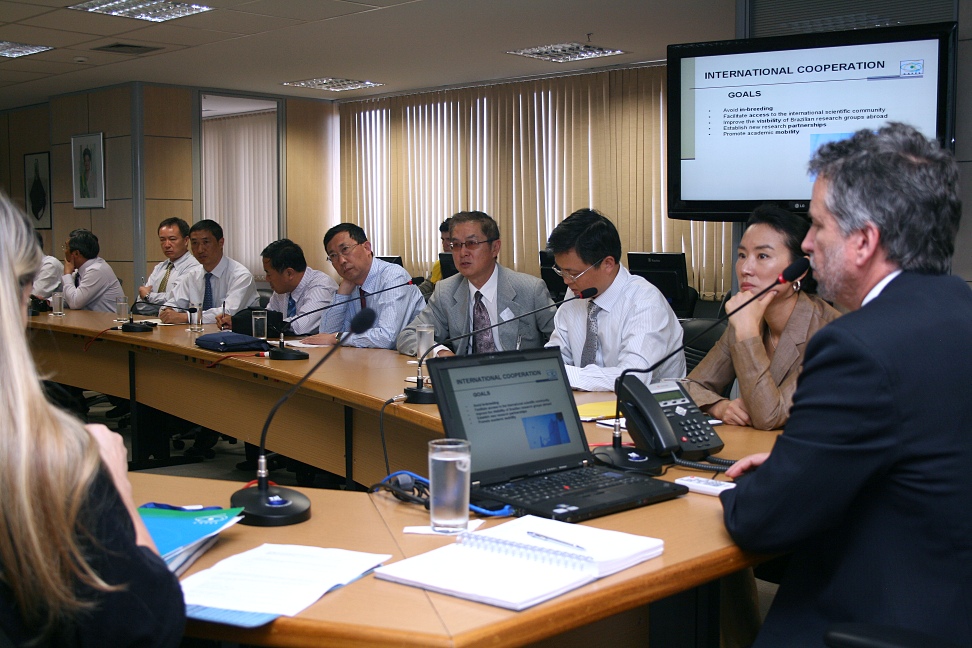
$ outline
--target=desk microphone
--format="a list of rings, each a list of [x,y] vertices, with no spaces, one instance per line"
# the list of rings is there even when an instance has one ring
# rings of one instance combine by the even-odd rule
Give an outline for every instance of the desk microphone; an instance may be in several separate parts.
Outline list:
[[[422,367],[428,354],[437,346],[471,337],[477,334],[529,316],[550,308],[578,299],[588,299],[594,297],[598,291],[596,287],[589,287],[577,295],[522,314],[514,317],[468,333],[446,339],[440,343],[435,343],[418,359],[417,378],[417,387],[406,387],[404,391],[406,395],[406,403],[431,404],[436,403],[436,398],[433,390],[424,386]]]
[[[123,323],[120,329],[124,332],[151,332],[154,327],[155,326],[147,324],[134,322],[133,318],[135,306],[140,302],[137,300],[132,303],[129,309],[129,318],[128,322]],[[178,309],[179,310],[186,310],[191,313],[197,309]],[[176,307],[171,307],[169,308],[177,309]]]
[[[631,368],[623,370],[615,382],[615,392],[617,396],[614,431],[612,439],[612,447],[599,450],[599,454],[603,454],[608,456],[607,462],[620,468],[627,467],[637,469],[644,464],[644,456],[633,461],[628,456],[637,451],[622,448],[620,424],[620,409],[622,384],[627,376],[634,373],[651,373],[665,362],[683,350],[687,346],[704,335],[720,323],[726,320],[780,284],[789,283],[801,277],[810,267],[809,259],[805,257],[800,257],[784,269],[773,283],[763,289],[737,308],[716,319],[713,323],[647,368]]]
[[[248,486],[235,492],[231,498],[231,507],[244,507],[244,516],[240,523],[257,526],[283,526],[303,522],[310,518],[310,500],[301,493],[292,489],[269,485],[265,446],[269,426],[278,409],[303,385],[318,368],[334,354],[341,345],[340,339],[329,352],[325,355],[295,384],[278,400],[269,413],[262,430],[259,450],[256,487]],[[352,333],[362,333],[370,329],[374,324],[377,316],[374,310],[366,308],[355,315],[351,322],[350,327]]]
[[[294,349],[286,349],[284,342],[284,334],[282,330],[281,333],[279,343],[277,347],[271,347],[269,354],[270,359],[279,360],[299,360],[308,359],[309,355],[305,352]],[[284,320],[284,324],[290,326],[292,332],[292,323],[309,315],[323,311],[339,305],[346,304],[351,302],[358,301],[358,297],[337,302],[333,302],[327,305],[301,314],[289,320]],[[410,281],[367,294],[369,296],[411,285],[418,285],[424,282],[424,278],[420,277],[413,277]]]

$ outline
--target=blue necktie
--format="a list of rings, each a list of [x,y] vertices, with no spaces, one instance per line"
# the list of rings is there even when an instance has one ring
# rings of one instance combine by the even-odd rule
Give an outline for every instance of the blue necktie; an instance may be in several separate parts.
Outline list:
[[[211,282],[212,273],[208,272],[205,275],[205,290],[202,310],[208,310],[214,307],[213,298],[213,294]]]
[[[288,319],[297,316],[297,304],[291,294],[288,298],[288,304],[287,315]]]

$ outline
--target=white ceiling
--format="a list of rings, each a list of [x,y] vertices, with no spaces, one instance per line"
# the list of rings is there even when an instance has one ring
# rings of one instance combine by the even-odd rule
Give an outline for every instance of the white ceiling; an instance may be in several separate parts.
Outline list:
[[[0,40],[52,46],[56,49],[19,59],[0,58],[0,110],[44,102],[51,96],[133,81],[227,90],[260,95],[292,96],[340,100],[616,66],[665,59],[667,44],[733,38],[736,0],[193,0],[216,9],[161,24],[65,9],[81,0],[0,0]],[[557,43],[589,41],[593,44],[627,51],[624,55],[567,64],[557,64],[506,54],[510,50]],[[336,93],[286,87],[280,83],[327,76],[381,82],[383,87]],[[91,51],[95,48],[118,43],[162,47],[159,51],[137,56]]]

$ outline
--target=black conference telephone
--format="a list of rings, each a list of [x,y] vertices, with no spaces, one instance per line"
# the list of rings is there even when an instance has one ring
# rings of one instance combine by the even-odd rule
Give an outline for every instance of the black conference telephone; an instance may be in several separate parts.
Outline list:
[[[701,460],[722,450],[724,445],[704,414],[679,384],[673,381],[663,381],[646,386],[635,374],[622,377],[617,392],[621,413],[625,418],[627,431],[637,447],[644,452],[657,456],[670,463],[678,459],[688,461]]]

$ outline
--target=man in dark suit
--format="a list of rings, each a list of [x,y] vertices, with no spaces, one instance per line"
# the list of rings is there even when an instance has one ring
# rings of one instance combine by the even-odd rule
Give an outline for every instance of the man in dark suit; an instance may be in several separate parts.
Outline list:
[[[432,325],[435,329],[435,339],[439,342],[512,319],[527,312],[552,304],[547,288],[540,278],[506,269],[496,262],[501,246],[499,229],[495,221],[482,211],[458,212],[450,221],[450,243],[458,274],[438,282],[426,308],[398,335],[397,348],[401,354],[416,355],[416,325]],[[474,336],[435,349],[431,355],[444,356],[542,347],[552,331],[554,311],[552,307],[533,315]]]
[[[850,139],[822,146],[809,165],[815,177],[810,209],[812,225],[802,247],[810,255],[821,294],[853,311],[822,328],[809,342],[789,421],[771,453],[746,457],[726,473],[738,481],[737,487],[721,495],[727,529],[742,549],[764,553],[793,552],[781,586],[754,646],[820,646],[826,629],[833,623],[855,622],[911,629],[964,645],[972,644],[972,421],[972,355],[972,292],[960,278],[946,276],[960,217],[957,165],[951,155],[910,127],[894,123],[876,132],[860,131]]]

